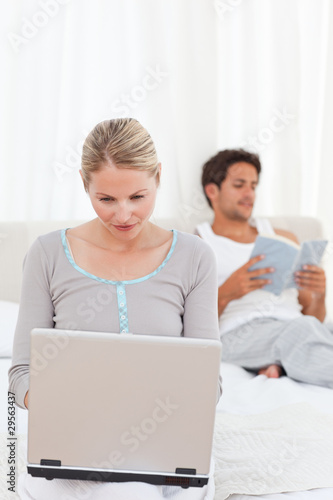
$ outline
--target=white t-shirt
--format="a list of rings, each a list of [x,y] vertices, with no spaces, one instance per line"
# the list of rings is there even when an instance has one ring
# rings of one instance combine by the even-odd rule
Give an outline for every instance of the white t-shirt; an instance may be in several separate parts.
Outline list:
[[[220,317],[220,333],[223,334],[254,319],[261,318],[271,318],[285,320],[290,320],[300,316],[302,308],[298,301],[298,290],[295,288],[291,288],[282,292],[280,296],[264,290],[256,290],[247,294],[240,298],[230,301]],[[254,243],[240,243],[214,233],[209,223],[205,222],[197,226],[196,231],[211,247],[216,255],[218,274],[218,286],[220,286],[226,281],[228,277],[248,261],[254,247]],[[275,234],[270,222],[266,219],[251,219],[250,224],[257,228],[259,234]]]

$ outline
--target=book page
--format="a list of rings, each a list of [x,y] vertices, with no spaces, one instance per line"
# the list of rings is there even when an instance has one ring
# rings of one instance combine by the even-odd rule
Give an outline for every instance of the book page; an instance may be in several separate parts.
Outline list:
[[[251,254],[251,258],[262,254],[265,255],[265,259],[257,263],[248,270],[260,269],[268,267],[275,267],[275,272],[267,274],[261,275],[257,278],[264,279],[271,279],[272,283],[265,285],[262,289],[278,295],[280,294],[290,280],[293,271],[292,270],[296,261],[299,250],[295,246],[294,244],[289,244],[290,240],[286,239],[287,243],[285,241],[278,239],[259,235],[256,239],[254,248]]]
[[[260,236],[267,238],[269,238],[280,241],[292,246],[297,249],[299,250],[301,247],[301,245],[300,245],[294,241],[284,236],[276,234],[260,233]]]
[[[318,266],[320,263],[328,242],[327,240],[314,240],[310,241],[304,241],[301,246],[301,249],[294,266],[293,273],[297,271],[302,271],[304,265],[314,265]],[[297,286],[292,275],[286,286],[288,288]]]

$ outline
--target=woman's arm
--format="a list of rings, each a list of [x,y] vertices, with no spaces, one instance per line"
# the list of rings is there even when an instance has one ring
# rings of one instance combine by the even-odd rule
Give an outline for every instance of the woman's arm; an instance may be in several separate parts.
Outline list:
[[[183,323],[184,327],[184,336],[219,340],[219,332],[217,306],[217,271],[215,255],[209,246],[199,238],[192,258],[191,269],[193,274],[191,279],[192,284],[191,289],[185,298]]]
[[[183,323],[184,327],[184,336],[199,338],[203,338],[220,341],[218,320],[217,297],[218,290],[217,283],[217,268],[215,255],[210,247],[205,242],[198,238],[198,243],[195,250],[191,267],[193,274],[192,280],[193,284],[191,289],[185,299]],[[219,383],[218,400],[222,392],[222,380],[220,375]]]
[[[50,294],[50,267],[46,253],[43,248],[41,243],[38,238],[29,250],[24,261],[22,286],[19,312],[14,339],[12,362],[12,366],[9,370],[9,390],[15,394],[15,400],[18,407],[25,409],[25,404],[29,383],[30,339],[30,333],[33,327],[54,327],[53,319],[54,313],[53,306]]]

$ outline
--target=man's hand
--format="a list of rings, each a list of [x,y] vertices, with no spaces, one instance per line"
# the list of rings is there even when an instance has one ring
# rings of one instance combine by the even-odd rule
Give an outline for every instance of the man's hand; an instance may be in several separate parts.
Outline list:
[[[299,289],[299,294],[298,298],[299,302],[302,306],[302,313],[305,315],[310,315],[316,317],[319,321],[324,321],[326,314],[325,298],[326,292],[326,276],[324,270],[317,266],[311,265],[302,266],[304,270],[296,272],[294,276]]]
[[[29,391],[27,391],[24,399],[24,404],[28,410],[28,395]]]
[[[325,273],[323,269],[317,266],[313,265],[303,265],[303,271],[299,271],[295,273],[295,280],[297,284],[300,289],[305,290],[312,293],[314,297],[318,297],[317,298],[325,296],[326,290],[326,277]]]
[[[232,300],[240,298],[250,292],[261,288],[266,284],[271,283],[271,279],[259,279],[258,277],[265,274],[274,272],[275,269],[271,267],[259,269],[253,271],[249,271],[249,268],[253,266],[256,262],[260,261],[266,257],[262,255],[251,258],[251,259],[245,264],[233,273],[218,289],[218,314],[221,315],[228,303]]]

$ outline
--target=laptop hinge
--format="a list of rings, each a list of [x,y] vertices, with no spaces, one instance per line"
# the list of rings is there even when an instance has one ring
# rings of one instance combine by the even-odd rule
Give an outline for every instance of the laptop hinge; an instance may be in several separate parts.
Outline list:
[[[188,468],[176,468],[175,471],[176,474],[195,475],[196,475],[196,469]]]
[[[40,465],[49,466],[56,466],[61,467],[61,461],[59,460],[45,459],[41,459],[40,461]]]

